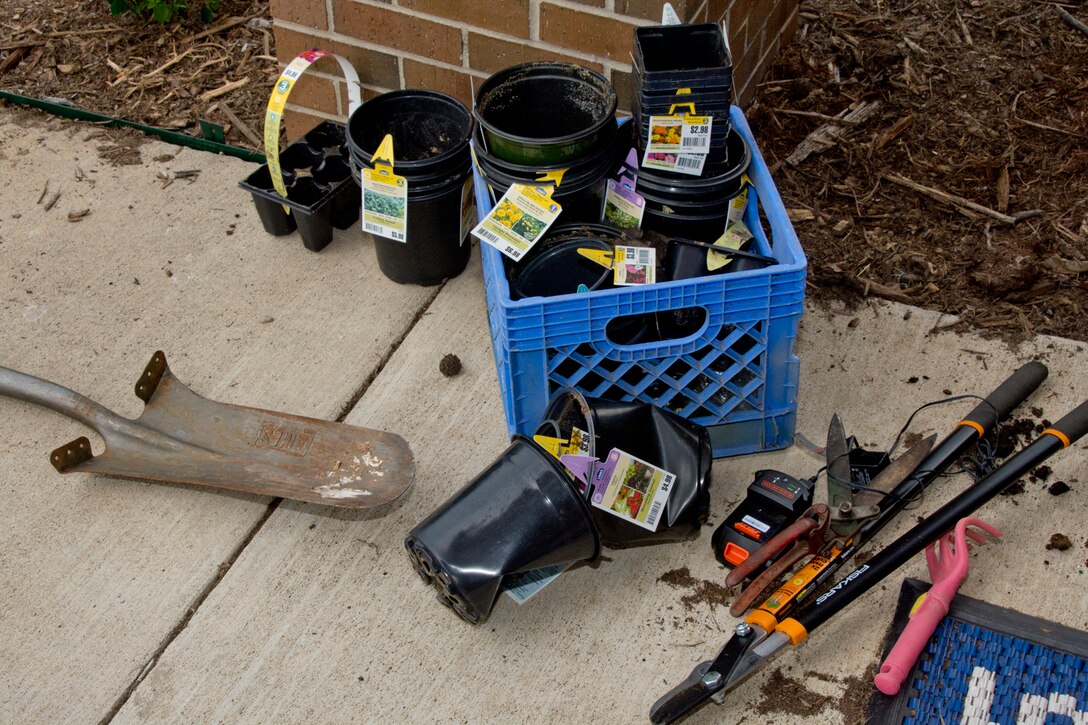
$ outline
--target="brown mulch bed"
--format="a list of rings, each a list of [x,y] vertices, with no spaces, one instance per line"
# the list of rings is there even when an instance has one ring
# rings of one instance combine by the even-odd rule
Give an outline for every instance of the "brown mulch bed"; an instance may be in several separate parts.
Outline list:
[[[224,125],[228,144],[260,150],[264,105],[278,73],[267,0],[222,0],[216,16],[209,24],[201,21],[199,11],[178,17],[165,25],[127,15],[111,16],[107,0],[73,3],[13,0],[0,20],[0,88],[35,98],[63,99],[82,109],[200,136],[200,118]]]
[[[1042,332],[1088,341],[1088,36],[1065,23],[1052,3],[1011,0],[920,0],[904,3],[811,0],[803,3],[799,36],[780,57],[749,116],[787,207],[794,208],[795,225],[810,259],[810,278],[818,297],[883,297],[959,316],[957,326],[996,330],[1015,339]],[[831,122],[841,136],[797,164],[786,161],[809,133],[864,104],[873,114],[857,123]],[[1088,21],[1087,5],[1068,5],[1067,12]],[[933,198],[944,192],[978,206]]]
[[[802,0],[799,33],[774,66],[748,115],[809,257],[811,297],[855,302],[869,295],[946,312],[952,329],[980,328],[1017,340],[1042,332],[1088,341],[1088,36],[1064,22],[1055,4],[1034,0],[917,0],[909,3],[851,0]],[[224,124],[229,143],[259,149],[264,104],[278,72],[266,1],[224,0],[212,23],[186,17],[163,26],[126,16],[110,17],[106,2],[47,3],[42,0],[16,0],[0,20],[0,88],[35,97],[62,98],[87,109],[199,135],[199,118]],[[809,135],[825,125],[836,133],[802,161],[787,161]],[[1088,23],[1088,4],[1064,1],[1061,8]]]

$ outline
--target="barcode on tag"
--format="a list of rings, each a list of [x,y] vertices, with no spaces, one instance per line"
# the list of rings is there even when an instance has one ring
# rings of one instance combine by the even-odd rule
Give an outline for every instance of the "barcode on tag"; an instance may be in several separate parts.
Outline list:
[[[498,235],[482,227],[478,227],[472,232],[477,236],[490,243],[497,248],[504,254],[516,261],[522,256],[523,252],[507,242]]]
[[[375,233],[380,233],[384,230],[382,226],[365,220],[364,225],[364,231]]]
[[[627,253],[631,255],[630,261],[636,264],[641,264],[645,265],[650,263],[650,248],[628,248],[632,250]]]
[[[675,475],[665,471],[665,475],[662,481],[661,489],[665,496],[661,498],[655,497],[649,512],[646,518],[646,523],[655,529],[658,526],[661,513],[668,498],[667,494],[671,490],[672,486],[675,481]]]
[[[681,146],[686,150],[709,148],[709,138],[705,136],[697,136],[693,137],[689,136],[684,136],[681,142]]]
[[[699,169],[702,165],[702,159],[685,156],[678,156],[676,160],[677,166],[682,168]]]
[[[475,231],[476,235],[496,245],[504,244],[504,242],[500,236],[486,229],[480,228]]]

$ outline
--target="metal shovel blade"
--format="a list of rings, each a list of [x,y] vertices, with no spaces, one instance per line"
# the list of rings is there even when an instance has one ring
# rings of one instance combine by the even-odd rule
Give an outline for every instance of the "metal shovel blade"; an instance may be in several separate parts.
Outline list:
[[[134,388],[146,405],[141,415],[133,420],[118,415],[74,391],[27,374],[0,367],[0,394],[48,407],[93,428],[105,441],[105,452],[93,456],[89,439],[82,437],[53,451],[50,461],[60,473],[84,471],[125,477],[195,484],[348,508],[368,508],[388,503],[407,491],[414,479],[414,458],[406,442],[396,434],[294,415],[215,402],[199,396],[172,375],[162,351],[156,352]]]

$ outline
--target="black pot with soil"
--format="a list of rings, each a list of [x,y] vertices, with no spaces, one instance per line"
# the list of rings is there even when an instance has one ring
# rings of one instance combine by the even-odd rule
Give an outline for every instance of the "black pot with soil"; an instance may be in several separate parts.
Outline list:
[[[589,69],[574,64],[551,62],[530,62],[508,68],[492,75],[479,87],[473,112],[481,128],[488,151],[497,158],[512,163],[538,166],[561,165],[584,156],[614,121],[617,104],[616,92],[603,76]]]
[[[373,168],[373,154],[387,134],[393,136],[394,173],[405,178],[408,185],[406,241],[401,242],[373,235],[379,267],[387,277],[401,284],[433,285],[460,274],[467,264],[471,249],[468,237],[474,218],[467,213],[474,202],[470,145],[473,126],[472,115],[460,102],[444,94],[422,90],[404,90],[383,94],[359,106],[350,116],[347,133],[352,176],[362,186],[362,170]]]

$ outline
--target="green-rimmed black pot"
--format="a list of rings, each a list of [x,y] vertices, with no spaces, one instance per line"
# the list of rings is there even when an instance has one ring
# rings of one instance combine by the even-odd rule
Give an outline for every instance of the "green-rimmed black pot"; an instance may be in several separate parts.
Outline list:
[[[560,165],[582,155],[593,146],[608,124],[613,124],[618,99],[613,88],[601,74],[574,64],[550,62],[531,62],[510,67],[491,76],[479,87],[473,112],[482,129],[490,153],[508,162],[536,166]]]

